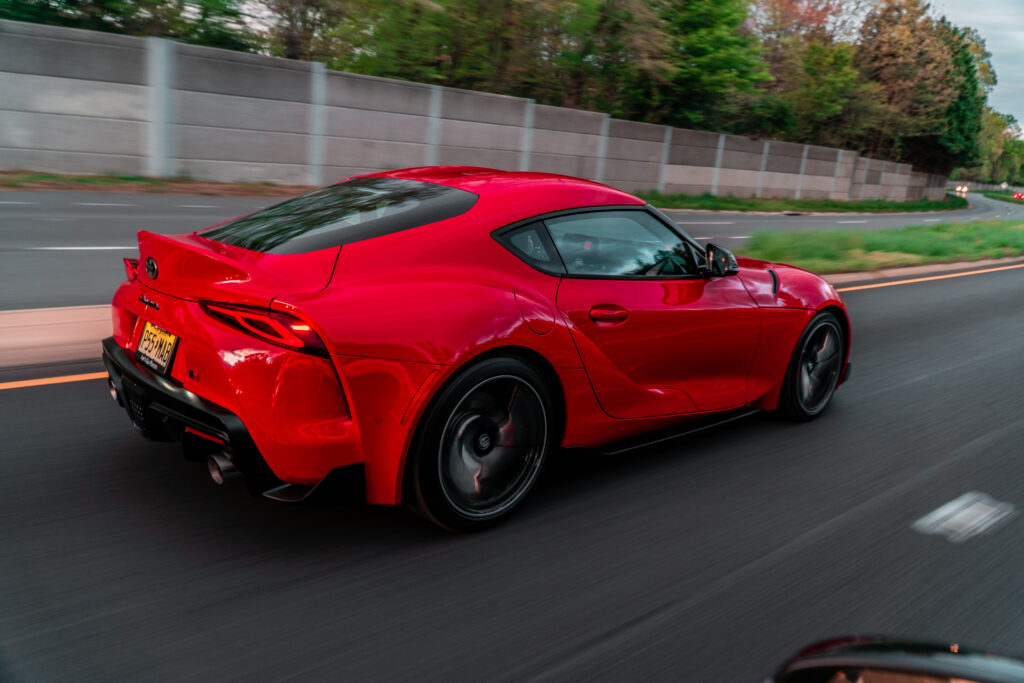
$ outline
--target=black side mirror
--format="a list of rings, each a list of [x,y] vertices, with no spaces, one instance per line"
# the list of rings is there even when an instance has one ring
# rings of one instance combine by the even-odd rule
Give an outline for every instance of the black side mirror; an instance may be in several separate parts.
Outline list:
[[[708,243],[705,249],[705,257],[706,275],[709,277],[719,277],[736,275],[739,271],[738,263],[733,253],[729,250],[719,245],[712,243]]]

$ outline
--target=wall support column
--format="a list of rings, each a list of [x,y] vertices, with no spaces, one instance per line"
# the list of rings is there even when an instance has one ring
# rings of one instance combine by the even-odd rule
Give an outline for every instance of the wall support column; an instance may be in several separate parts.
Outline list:
[[[607,141],[610,124],[610,115],[604,113],[600,131],[600,136],[598,144],[597,158],[595,174],[595,180],[602,183],[604,180],[606,155],[607,151]]]
[[[425,165],[429,166],[438,165],[441,130],[441,122],[443,90],[440,85],[431,85],[428,118],[428,123],[425,144]]]
[[[308,130],[307,141],[307,184],[319,187],[323,184],[324,149],[326,129],[326,64],[319,62],[310,62],[310,102],[307,120]]]
[[[518,171],[525,172],[530,170],[530,160],[532,149],[533,134],[536,103],[534,99],[527,99],[525,103],[524,118],[520,147],[520,153],[518,167]]]
[[[836,199],[835,195],[841,164],[842,157],[844,152],[840,148],[837,152],[834,172],[831,190],[829,195],[831,199]]]
[[[760,199],[763,193],[763,189],[766,170],[770,150],[771,140],[766,139],[763,144],[763,148],[758,179],[758,183],[755,196]]]
[[[795,199],[798,200],[801,198],[802,190],[809,147],[806,143],[803,148],[799,173],[798,181],[795,193]]]
[[[145,175],[156,177],[172,177],[175,172],[173,159],[174,154],[171,124],[173,105],[175,47],[172,41],[161,38],[150,37],[146,39],[146,80],[149,90]]]
[[[663,140],[663,146],[661,154],[660,165],[657,189],[660,192],[664,192],[666,180],[666,173],[670,158],[671,143],[672,137],[672,126],[665,126],[665,130]]]
[[[713,175],[711,190],[711,195],[717,195],[719,182],[721,164],[723,159],[726,136],[724,133],[720,133],[717,148],[715,164]]]

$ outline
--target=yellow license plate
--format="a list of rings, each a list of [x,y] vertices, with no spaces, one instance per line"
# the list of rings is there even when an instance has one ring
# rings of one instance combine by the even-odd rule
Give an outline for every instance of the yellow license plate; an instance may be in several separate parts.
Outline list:
[[[165,374],[169,371],[178,340],[176,336],[146,321],[136,352],[136,357],[144,364],[161,374]]]

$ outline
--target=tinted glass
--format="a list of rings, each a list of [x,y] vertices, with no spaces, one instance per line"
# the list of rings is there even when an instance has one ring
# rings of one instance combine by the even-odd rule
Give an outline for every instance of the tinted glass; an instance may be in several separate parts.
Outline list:
[[[316,190],[201,233],[205,238],[256,251],[274,253],[302,253],[350,243],[423,225],[459,215],[471,208],[477,199],[476,194],[441,185],[396,178],[358,178]]]
[[[614,277],[654,277],[663,278],[695,276],[698,272],[686,243],[668,227],[646,212],[640,211],[599,211],[552,218],[545,221],[569,274]]]
[[[538,221],[518,228],[511,232],[504,233],[499,239],[515,255],[540,270],[559,273],[564,272],[563,266],[550,241],[543,223]]]

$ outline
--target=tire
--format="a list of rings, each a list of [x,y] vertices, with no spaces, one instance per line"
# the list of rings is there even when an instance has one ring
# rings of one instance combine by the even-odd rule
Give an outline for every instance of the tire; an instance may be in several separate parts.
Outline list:
[[[793,421],[808,421],[820,415],[830,403],[841,374],[845,357],[846,341],[842,326],[835,314],[825,311],[816,315],[808,324],[794,349],[781,390],[777,411],[780,416]]]
[[[529,364],[513,357],[496,357],[484,360],[464,370],[445,386],[430,404],[417,431],[412,447],[407,491],[414,509],[435,524],[453,531],[466,532],[484,529],[504,519],[518,507],[536,481],[552,445],[554,430],[551,395],[541,375]]]

